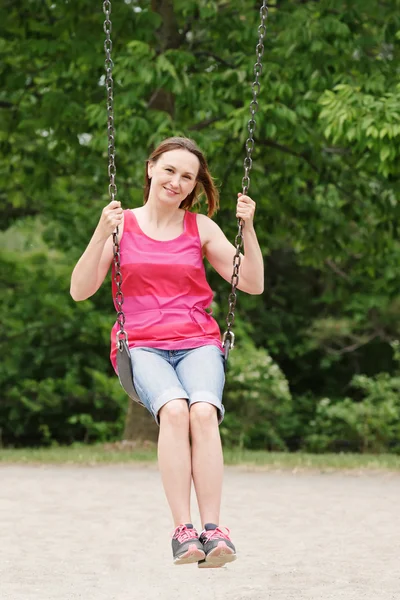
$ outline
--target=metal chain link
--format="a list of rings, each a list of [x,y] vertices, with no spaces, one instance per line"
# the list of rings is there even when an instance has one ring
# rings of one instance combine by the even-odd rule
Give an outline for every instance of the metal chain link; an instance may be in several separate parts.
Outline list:
[[[112,31],[112,23],[110,18],[111,10],[111,0],[105,0],[103,3],[103,11],[105,15],[104,30],[106,37],[104,43],[106,76],[105,80],[107,95],[107,120],[108,142],[108,173],[110,180],[108,189],[110,201],[114,201],[117,194],[117,187],[115,181],[116,174],[115,157],[115,137],[114,114],[114,102],[113,93],[114,85],[112,72],[113,70],[113,62],[111,57],[112,47],[111,33]],[[114,279],[117,289],[115,300],[117,308],[117,321],[120,329],[116,332],[117,348],[122,351],[122,345],[120,340],[127,340],[127,334],[124,329],[125,317],[122,307],[124,300],[122,289],[122,277],[120,261],[120,249],[118,237],[118,226],[113,234],[113,244],[114,264],[115,270],[114,275]]]
[[[256,114],[259,108],[258,97],[261,87],[259,80],[263,70],[262,57],[264,53],[264,45],[263,43],[266,32],[266,23],[268,16],[268,8],[266,0],[264,0],[260,9],[260,16],[261,22],[258,28],[259,39],[256,48],[256,62],[254,66],[254,71],[255,79],[252,85],[253,98],[250,104],[250,111],[251,117],[248,123],[249,136],[245,144],[246,152],[246,156],[244,160],[244,176],[242,179],[242,190],[243,196],[247,194],[250,187],[250,173],[252,166],[252,154],[255,143],[253,136],[256,128]],[[226,361],[229,354],[229,350],[233,348],[235,337],[232,328],[235,318],[235,311],[237,299],[237,288],[239,281],[239,270],[241,262],[241,251],[243,247],[243,233],[244,223],[242,219],[238,219],[238,230],[235,240],[236,252],[233,261],[233,274],[231,280],[232,288],[228,298],[229,307],[226,319],[227,329],[223,336],[223,343]]]

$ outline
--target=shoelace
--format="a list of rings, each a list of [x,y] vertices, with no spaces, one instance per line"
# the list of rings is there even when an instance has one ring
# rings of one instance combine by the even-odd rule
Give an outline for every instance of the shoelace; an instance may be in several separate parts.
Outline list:
[[[204,537],[209,541],[216,538],[221,538],[226,539],[230,541],[230,536],[229,538],[230,531],[228,528],[224,527],[222,528],[218,527],[215,529],[206,531],[205,529],[200,536]]]
[[[184,525],[180,525],[182,526],[177,527],[174,533],[173,538],[176,539],[181,543],[191,539],[198,539],[198,534],[195,528],[188,528]]]

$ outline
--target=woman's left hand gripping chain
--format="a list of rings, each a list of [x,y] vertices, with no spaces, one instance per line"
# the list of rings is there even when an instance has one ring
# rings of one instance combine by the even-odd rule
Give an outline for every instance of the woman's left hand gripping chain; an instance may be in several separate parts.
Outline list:
[[[255,214],[256,204],[249,196],[238,193],[237,210],[236,217],[242,219],[246,224],[251,225],[253,224],[254,214]]]

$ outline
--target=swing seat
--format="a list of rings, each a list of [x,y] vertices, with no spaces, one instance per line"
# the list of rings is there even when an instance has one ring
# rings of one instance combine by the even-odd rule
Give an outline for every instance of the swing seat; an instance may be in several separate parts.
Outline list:
[[[133,380],[133,374],[131,357],[127,341],[126,339],[121,339],[117,341],[117,358],[116,358],[119,380],[122,387],[129,397],[134,401],[144,407],[146,406],[144,404],[140,399],[135,388]],[[225,340],[223,345],[224,351],[224,371],[227,372],[227,367],[229,352],[234,346],[234,338],[231,340]],[[232,331],[230,335],[234,335]]]
[[[127,341],[126,339],[119,339],[117,342],[117,360],[118,376],[122,387],[130,398],[142,406],[145,406],[139,397],[134,386],[133,379],[133,375],[131,357]]]

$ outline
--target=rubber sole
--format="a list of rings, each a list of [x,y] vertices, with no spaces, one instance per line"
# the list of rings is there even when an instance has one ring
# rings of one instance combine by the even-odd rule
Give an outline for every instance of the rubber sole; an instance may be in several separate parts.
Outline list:
[[[182,555],[181,555],[174,559],[174,565],[179,565],[190,564],[198,562],[204,560],[205,555],[204,551],[197,547],[196,544],[191,544],[186,552]]]
[[[205,568],[218,568],[222,567],[226,564],[235,561],[237,557],[236,553],[223,541],[220,541],[217,546],[208,553],[206,557],[203,561],[199,561],[198,568],[204,569]]]

